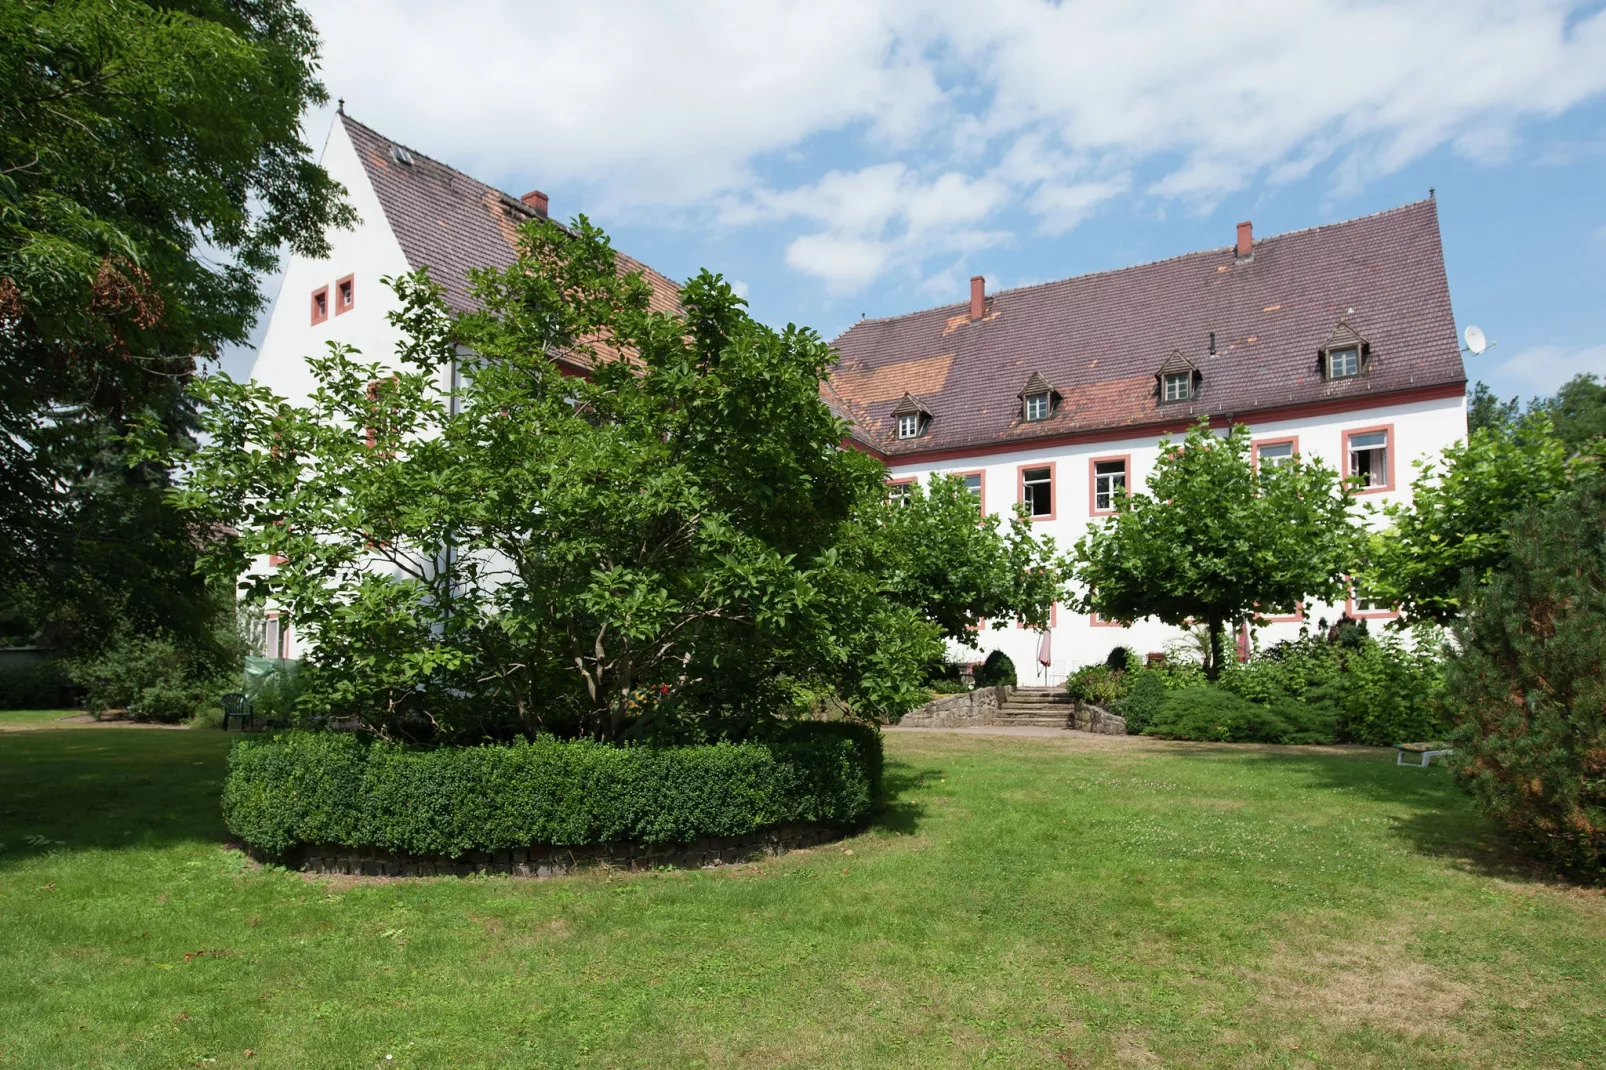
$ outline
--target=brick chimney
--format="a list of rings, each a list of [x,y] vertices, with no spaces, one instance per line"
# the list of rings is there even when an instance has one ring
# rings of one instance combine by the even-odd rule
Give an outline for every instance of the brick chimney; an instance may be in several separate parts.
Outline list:
[[[547,194],[538,190],[533,190],[524,194],[520,199],[523,203],[531,208],[537,216],[544,219],[548,217],[548,209],[549,199]]]
[[[985,295],[985,278],[979,275],[971,277],[969,319],[973,321],[981,319],[984,313]]]
[[[1253,239],[1252,234],[1252,223],[1248,221],[1237,223],[1236,255],[1240,260],[1252,256]]]

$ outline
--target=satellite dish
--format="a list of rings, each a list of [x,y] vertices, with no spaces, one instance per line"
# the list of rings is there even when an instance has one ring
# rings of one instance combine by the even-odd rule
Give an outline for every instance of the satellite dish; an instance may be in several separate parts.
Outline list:
[[[1482,329],[1474,325],[1469,325],[1464,332],[1464,337],[1466,345],[1466,349],[1474,355],[1480,355],[1489,347],[1485,334]]]

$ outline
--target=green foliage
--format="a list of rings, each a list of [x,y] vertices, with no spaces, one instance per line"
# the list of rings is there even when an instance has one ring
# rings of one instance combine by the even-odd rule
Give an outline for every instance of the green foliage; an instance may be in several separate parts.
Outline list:
[[[0,605],[55,647],[88,654],[119,619],[188,637],[190,621],[208,619],[210,604],[194,569],[196,536],[163,501],[168,469],[147,463],[130,471],[121,438],[134,418],[160,424],[178,440],[191,430],[193,406],[181,383],[225,344],[245,342],[261,303],[260,280],[273,274],[283,247],[314,256],[327,255],[324,228],[356,218],[300,136],[303,109],[328,99],[316,77],[317,40],[309,17],[287,0],[171,5],[118,0],[14,0],[0,6],[0,286]]]
[[[1093,525],[1076,546],[1076,577],[1083,589],[1078,608],[1126,624],[1151,616],[1178,627],[1195,619],[1207,627],[1204,674],[1213,680],[1223,668],[1223,631],[1267,607],[1290,606],[1302,600],[1333,601],[1342,596],[1356,546],[1351,491],[1329,467],[1297,457],[1290,463],[1257,467],[1250,459],[1250,429],[1238,424],[1226,436],[1215,435],[1202,420],[1179,446],[1162,439],[1160,457],[1145,489],[1120,498],[1115,516]]]
[[[419,750],[380,741],[369,744],[347,734],[293,732],[269,739],[245,739],[232,749],[222,798],[226,823],[247,844],[278,855],[300,844],[328,843],[458,857],[470,851],[498,851],[535,844],[578,845],[618,842],[672,843],[747,833],[780,824],[808,821],[850,827],[866,819],[881,795],[881,736],[874,728],[844,723],[803,722],[768,739],[685,747],[616,747],[590,741],[520,740],[511,744]]]
[[[1447,693],[1461,714],[1454,735],[1455,766],[1484,811],[1512,832],[1528,850],[1569,871],[1597,880],[1606,875],[1606,551],[1601,532],[1606,529],[1606,479],[1597,476],[1575,487],[1546,508],[1522,514],[1513,521],[1504,564],[1481,590],[1467,589],[1467,616],[1452,630],[1460,653],[1447,666]]]
[[[85,690],[85,707],[98,717],[111,710],[125,710],[132,719],[172,724],[192,718],[207,703],[215,702],[220,694],[238,689],[245,644],[228,620],[219,618],[211,642],[193,644],[162,633],[142,634],[126,629],[120,630],[93,655],[68,660],[65,665],[71,680]]]
[[[620,274],[606,237],[581,218],[571,230],[532,222],[519,233],[519,260],[507,269],[474,274],[481,311],[453,320],[424,276],[396,280],[402,345],[391,363],[365,363],[340,345],[309,361],[317,390],[299,407],[259,386],[213,377],[197,388],[208,404],[208,444],[195,455],[187,488],[176,497],[212,530],[238,531],[238,538],[207,544],[213,575],[237,576],[261,553],[287,558],[276,570],[251,576],[248,595],[287,608],[308,645],[317,689],[302,705],[328,715],[353,715],[387,738],[468,742],[548,732],[608,739],[661,737],[670,723],[707,717],[763,718],[830,707],[858,720],[893,720],[927,699],[927,668],[942,655],[942,635],[968,618],[954,607],[984,587],[986,605],[1043,616],[1052,602],[1046,549],[1027,538],[986,534],[942,482],[907,509],[886,502],[883,465],[858,451],[839,449],[845,428],[819,397],[835,353],[812,330],[774,330],[753,320],[725,281],[705,271],[685,285],[678,314],[652,313],[641,276]],[[962,546],[977,577],[937,590],[921,546]],[[558,357],[595,364],[588,379],[562,374]],[[451,364],[467,350],[475,358],[455,376]]]
[[[1288,700],[1326,708],[1335,720],[1326,739],[1382,746],[1433,739],[1444,730],[1442,707],[1442,665],[1437,651],[1438,633],[1424,628],[1416,635],[1414,649],[1392,632],[1376,638],[1357,627],[1343,630],[1337,643],[1316,635],[1276,645],[1245,663],[1236,663],[1223,671],[1218,685],[1249,701],[1271,707]]]
[[[1578,475],[1597,466],[1593,454],[1570,459],[1568,446],[1555,435],[1546,413],[1531,413],[1514,427],[1485,428],[1472,432],[1466,442],[1448,446],[1440,460],[1418,461],[1410,499],[1391,503],[1383,509],[1391,526],[1371,536],[1360,581],[1371,598],[1397,605],[1405,621],[1449,622],[1459,613],[1463,573],[1470,571],[1479,583],[1506,559],[1507,527],[1514,518],[1555,498]]]
[[[1311,701],[1331,704],[1338,716],[1338,734],[1340,741],[1379,746],[1434,740],[1447,728],[1442,699],[1442,663],[1434,647],[1436,635],[1427,631],[1418,636],[1413,651],[1393,632],[1363,641],[1348,649],[1341,644],[1338,654],[1340,671],[1328,682],[1310,688],[1306,695]]]
[[[938,678],[930,681],[929,688],[934,694],[947,695],[965,693],[971,690],[971,686],[962,680],[950,678]]]
[[[1290,744],[1331,743],[1334,738],[1335,713],[1328,707],[1280,697],[1268,705],[1253,704],[1235,693],[1204,684],[1167,693],[1143,734],[1160,738],[1217,742],[1248,742]]]
[[[974,672],[974,682],[977,687],[1010,686],[1017,686],[1017,673],[1013,661],[1002,650],[993,650]]]
[[[1502,402],[1484,382],[1478,382],[1469,390],[1467,405],[1467,422],[1469,435],[1485,430],[1510,430],[1518,420],[1520,408],[1518,399],[1514,397]]]
[[[1060,597],[1068,575],[1052,538],[1038,538],[1024,506],[1018,506],[1001,528],[996,514],[977,524],[977,500],[960,477],[937,475],[909,486],[900,506],[878,516],[875,529],[865,534],[875,546],[876,571],[885,578],[888,598],[916,610],[942,627],[946,638],[975,649],[982,620],[990,620],[994,629],[1004,629],[1016,622],[1037,630],[1047,628],[1053,603]]]
[[[46,660],[37,662],[0,666],[0,710],[53,709],[61,705],[64,693],[69,681],[61,665],[55,661]]]
[[[1158,670],[1144,669],[1135,673],[1132,683],[1116,711],[1124,718],[1129,734],[1142,734],[1157,718],[1169,692],[1166,674]]]
[[[1565,383],[1553,397],[1532,402],[1529,409],[1544,412],[1553,424],[1556,435],[1571,452],[1585,451],[1590,444],[1606,434],[1606,387],[1595,374],[1578,374]]]
[[[1135,674],[1122,669],[1117,671],[1102,663],[1083,667],[1070,674],[1065,683],[1066,691],[1074,699],[1108,708],[1124,699],[1128,693]]]

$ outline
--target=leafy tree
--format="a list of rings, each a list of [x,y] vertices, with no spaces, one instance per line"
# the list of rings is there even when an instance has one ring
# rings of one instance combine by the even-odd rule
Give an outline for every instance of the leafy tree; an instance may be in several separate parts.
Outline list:
[[[1507,528],[1514,517],[1544,504],[1560,494],[1580,469],[1594,466],[1593,455],[1569,459],[1567,445],[1552,434],[1548,417],[1542,412],[1531,413],[1512,428],[1486,427],[1470,433],[1467,441],[1447,447],[1440,461],[1418,461],[1410,501],[1389,503],[1383,510],[1391,526],[1370,536],[1361,581],[1373,598],[1399,606],[1402,624],[1420,620],[1449,622],[1461,611],[1463,572],[1470,570],[1480,582],[1506,559]]]
[[[309,361],[317,386],[308,404],[294,407],[262,386],[216,377],[201,382],[209,436],[178,499],[209,525],[239,533],[207,547],[214,574],[234,577],[266,553],[286,559],[274,570],[252,572],[247,592],[287,610],[312,649],[308,699],[331,713],[354,714],[386,736],[462,740],[546,731],[612,740],[649,733],[716,732],[827,704],[853,717],[894,719],[926,698],[925,670],[941,656],[943,633],[963,624],[955,593],[921,581],[911,542],[922,540],[1006,557],[981,569],[979,585],[1016,582],[1036,558],[978,535],[974,505],[961,512],[939,488],[936,504],[905,512],[887,502],[881,463],[838,446],[845,430],[818,396],[835,354],[812,330],[768,328],[752,320],[724,280],[703,272],[682,290],[683,314],[650,313],[641,277],[620,275],[606,238],[581,218],[572,231],[536,222],[525,227],[516,264],[474,275],[481,311],[452,321],[426,277],[397,280],[403,343],[391,362],[365,362],[340,345]],[[559,351],[591,359],[590,379],[563,376],[551,356]],[[1039,613],[1039,607],[988,603],[988,610]],[[461,376],[449,366],[467,351]]]
[[[161,466],[128,467],[119,443],[132,419],[159,420],[176,439],[192,424],[192,407],[180,383],[225,343],[244,341],[261,304],[257,278],[273,270],[283,246],[315,256],[327,252],[324,229],[353,219],[337,185],[315,163],[298,130],[303,109],[328,99],[316,77],[317,41],[309,18],[288,0],[203,0],[158,4],[123,0],[17,0],[0,6],[0,573],[0,597],[13,626],[47,627],[76,644],[91,641],[97,630],[71,621],[129,612],[137,624],[182,629],[211,615],[192,599],[205,593],[191,581],[194,536],[160,514],[167,476]]]
[[[1145,490],[1120,499],[1115,516],[1089,530],[1076,545],[1076,576],[1083,589],[1079,607],[1126,625],[1150,615],[1178,627],[1197,620],[1206,628],[1205,673],[1213,681],[1222,670],[1224,629],[1253,618],[1258,609],[1290,607],[1307,598],[1331,602],[1342,596],[1356,546],[1352,492],[1329,467],[1301,458],[1282,464],[1257,467],[1250,461],[1250,429],[1240,425],[1218,437],[1202,419],[1179,446],[1162,439],[1160,457]]]
[[[1568,870],[1597,879],[1606,874],[1606,549],[1600,534],[1606,527],[1606,481],[1598,472],[1590,474],[1547,505],[1513,514],[1504,562],[1481,588],[1468,583],[1465,616],[1453,629],[1460,655],[1449,660],[1446,675],[1448,695],[1462,717],[1454,735],[1456,769],[1486,812],[1518,836],[1526,848]]]
[[[1530,405],[1530,411],[1541,411],[1551,419],[1556,436],[1573,452],[1583,451],[1588,444],[1606,434],[1606,386],[1594,374],[1581,374],[1575,376],[1563,385],[1553,397],[1541,400],[1537,399]]]
[[[1051,538],[1037,539],[1024,506],[1018,506],[1001,527],[997,515],[977,522],[978,502],[961,478],[938,475],[921,485],[911,485],[900,505],[883,514],[874,514],[874,526],[867,532],[873,551],[863,564],[885,577],[889,597],[940,625],[947,639],[976,648],[980,626],[988,620],[996,630],[1020,624],[1043,630],[1069,576]]]
[[[1498,399],[1487,385],[1480,381],[1474,385],[1468,395],[1467,410],[1467,421],[1469,433],[1485,429],[1508,429],[1517,421],[1520,408],[1518,399],[1514,397],[1503,402]]]

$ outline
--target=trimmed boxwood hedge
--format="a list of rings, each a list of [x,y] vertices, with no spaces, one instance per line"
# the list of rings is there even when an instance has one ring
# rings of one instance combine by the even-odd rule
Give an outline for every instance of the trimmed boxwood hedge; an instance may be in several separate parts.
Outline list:
[[[340,733],[293,732],[269,738],[241,739],[230,752],[222,802],[226,827],[247,844],[277,857],[302,844],[333,844],[457,858],[471,851],[496,851],[541,844],[572,846],[618,842],[681,843],[704,837],[740,835],[780,824],[804,822],[848,826],[866,819],[881,795],[882,746],[878,730],[860,724],[800,723],[768,740],[698,746],[617,747],[586,741],[553,740],[421,750]]]

